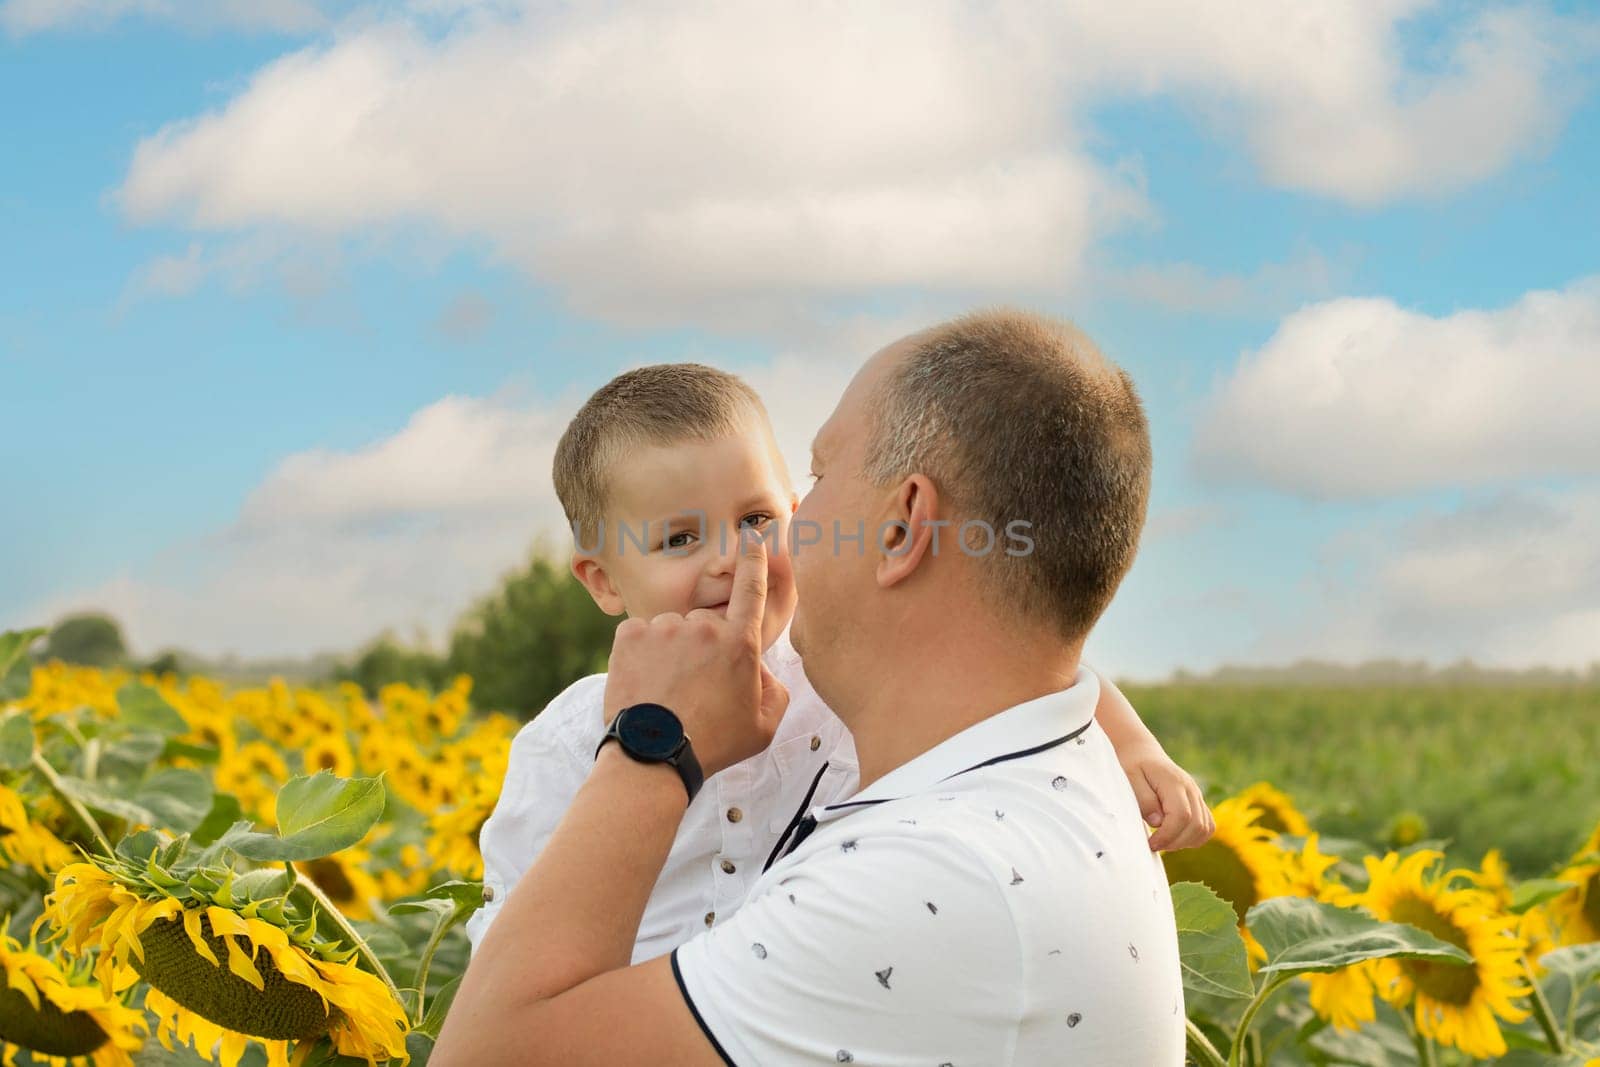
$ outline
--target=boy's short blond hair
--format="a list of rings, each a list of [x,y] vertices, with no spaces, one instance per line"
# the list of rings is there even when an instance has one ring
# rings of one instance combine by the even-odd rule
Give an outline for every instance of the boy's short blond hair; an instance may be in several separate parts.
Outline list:
[[[593,544],[603,525],[616,464],[632,448],[714,440],[756,426],[764,432],[786,487],[788,476],[773,440],[767,411],[754,390],[735,375],[696,362],[651,365],[619,374],[593,394],[572,419],[558,443],[552,467],[555,490],[579,544]]]

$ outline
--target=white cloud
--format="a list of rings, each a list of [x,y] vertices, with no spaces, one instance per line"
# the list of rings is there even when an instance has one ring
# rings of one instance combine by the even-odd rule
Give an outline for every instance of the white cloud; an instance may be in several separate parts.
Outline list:
[[[480,294],[473,292],[463,292],[451,300],[435,321],[433,327],[434,332],[443,339],[460,343],[470,342],[480,337],[493,321],[496,313],[495,306]]]
[[[1120,270],[1101,270],[1095,290],[1175,312],[1220,315],[1274,315],[1293,309],[1314,298],[1326,297],[1336,290],[1338,281],[1351,275],[1354,257],[1353,249],[1332,258],[1312,249],[1286,261],[1264,264],[1248,274],[1212,272],[1194,263],[1182,262],[1144,265]]]
[[[191,242],[182,256],[159,256],[146,263],[136,271],[127,288],[124,299],[124,304],[147,297],[183,297],[194,293],[204,281],[210,269],[204,258],[204,253],[200,242]]]
[[[188,539],[151,562],[98,585],[59,595],[0,619],[0,625],[26,625],[87,607],[109,611],[122,621],[132,647],[142,655],[174,645],[210,656],[236,652],[253,658],[352,649],[387,627],[408,635],[419,628],[440,641],[463,610],[523,560],[539,536],[561,553],[570,548],[570,535],[550,481],[555,442],[585,396],[575,394],[531,403],[511,397],[446,397],[421,409],[396,433],[348,451],[312,449],[286,457],[250,492],[230,526]],[[779,442],[802,494],[808,444],[866,354],[907,331],[897,322],[860,319],[837,324],[805,355],[798,349],[739,371],[766,400]]]
[[[1560,291],[1531,291],[1509,307],[1490,311],[1468,310],[1437,318],[1404,309],[1385,299],[1340,299],[1305,308],[1287,317],[1264,347],[1246,356],[1215,396],[1197,432],[1196,451],[1202,469],[1217,476],[1257,480],[1286,491],[1324,497],[1397,493],[1433,486],[1476,486],[1551,475],[1600,474],[1600,277],[1579,280]]]
[[[172,22],[201,29],[231,28],[256,31],[300,34],[325,29],[329,20],[319,5],[308,0],[7,0],[0,4],[0,26],[17,36],[49,30],[83,27],[98,29],[125,18],[136,17]]]
[[[908,8],[784,3],[763,6],[761,18],[729,0],[566,7],[434,0],[374,21],[348,23],[328,41],[270,63],[223,109],[172,124],[140,144],[118,198],[129,217],[221,230],[279,226],[339,233],[414,222],[488,245],[499,258],[561,288],[577,307],[624,321],[684,317],[771,300],[890,290],[1055,290],[1081,277],[1085,252],[1100,235],[1148,212],[1136,166],[1113,165],[1091,153],[1073,118],[1103,100],[1168,95],[1240,134],[1271,182],[1359,203],[1449,188],[1496,171],[1559,125],[1565,101],[1553,86],[1577,34],[1532,11],[1495,11],[1456,27],[1437,70],[1407,63],[1397,29],[1417,3],[1323,6],[1160,0],[1064,8],[1027,0],[977,7],[950,0]]]
[[[1521,490],[1402,522],[1369,525],[1336,540],[1327,550],[1318,586],[1311,591],[1317,606],[1294,623],[1271,631],[1260,653],[1267,660],[1302,657],[1311,649],[1318,659],[1353,661],[1389,657],[1450,663],[1467,657],[1485,665],[1519,668],[1540,665],[1581,669],[1600,660],[1600,502],[1600,487],[1591,484],[1567,490]]]

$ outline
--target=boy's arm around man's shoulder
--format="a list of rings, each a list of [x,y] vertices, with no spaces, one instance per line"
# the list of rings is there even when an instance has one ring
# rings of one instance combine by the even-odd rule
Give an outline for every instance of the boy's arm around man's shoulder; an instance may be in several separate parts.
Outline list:
[[[481,830],[479,846],[484,862],[485,905],[464,924],[472,949],[475,953],[513,887],[543,850],[570,803],[593,769],[595,748],[603,734],[604,673],[581,678],[553,699],[540,714],[521,728],[513,740],[500,797]]]

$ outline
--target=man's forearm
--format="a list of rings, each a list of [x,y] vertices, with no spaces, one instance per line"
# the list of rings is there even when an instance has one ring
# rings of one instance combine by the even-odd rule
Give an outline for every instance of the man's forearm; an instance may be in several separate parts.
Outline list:
[[[641,917],[672,844],[687,805],[685,787],[670,766],[637,764],[613,744],[607,745],[539,859],[518,882],[471,961],[440,1037],[440,1048],[448,1046],[458,1062],[480,1062],[479,1057],[463,1056],[468,1046],[483,1049],[508,1017],[572,988],[597,975],[629,965]]]

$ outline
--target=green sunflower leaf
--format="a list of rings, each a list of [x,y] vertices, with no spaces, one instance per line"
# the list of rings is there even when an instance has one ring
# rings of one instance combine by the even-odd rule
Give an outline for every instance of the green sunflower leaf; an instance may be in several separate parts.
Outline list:
[[[34,734],[29,716],[23,712],[10,715],[0,722],[0,769],[19,770],[30,765],[34,748]]]
[[[1519,884],[1513,889],[1509,910],[1515,914],[1522,914],[1575,887],[1576,883],[1555,879],[1530,879]]]
[[[342,779],[324,771],[310,777],[296,776],[282,787],[277,798],[278,835],[230,830],[222,840],[242,857],[261,862],[306,861],[330,855],[357,844],[377,822],[383,812],[385,793],[382,778]]]
[[[133,823],[162,828],[181,833],[191,830],[203,820],[212,805],[212,786],[205,775],[191,769],[165,768],[150,776],[131,791],[102,782],[90,782],[70,776],[59,776],[63,788],[78,801],[90,809]]]
[[[1306,973],[1328,973],[1361,961],[1383,958],[1427,959],[1433,962],[1471,964],[1471,954],[1410,925],[1382,922],[1361,911],[1298,897],[1276,897],[1257,904],[1248,911],[1246,925],[1267,952],[1268,960],[1257,971],[1265,978]]]
[[[118,690],[117,700],[120,711],[120,722],[131,730],[152,732],[164,735],[181,735],[189,732],[190,727],[179,712],[154,688],[137,682],[125,684]]]
[[[223,835],[242,816],[242,810],[239,800],[232,794],[224,792],[215,792],[213,796],[211,809],[204,818],[191,832],[191,838],[194,843],[203,847],[211,844]]]
[[[1177,882],[1170,887],[1177,924],[1183,982],[1186,992],[1247,1000],[1256,992],[1247,965],[1245,944],[1238,930],[1237,917],[1232,906],[1203,884],[1194,882]],[[481,884],[478,889],[481,903]]]
[[[18,631],[6,631],[0,634],[0,678],[7,677],[15,664],[21,661],[29,647],[37,640],[48,632],[44,627]]]
[[[430,998],[424,1018],[417,1031],[436,1039],[443,1025],[446,1015],[459,987],[462,976],[458,975],[452,979]]]
[[[163,754],[164,740],[160,734],[142,730],[130,733],[107,746],[101,755],[101,765],[103,769],[115,764],[134,773],[153,764]]]
[[[1548,970],[1566,975],[1575,988],[1581,988],[1600,978],[1600,941],[1559,948],[1542,956],[1538,962]]]
[[[134,801],[157,816],[156,824],[178,833],[187,833],[200,825],[212,808],[214,792],[210,779],[201,772],[186,768],[164,768],[144,780],[134,797]]]
[[[388,905],[387,910],[392,915],[410,914],[427,912],[441,918],[454,913],[456,905],[449,900],[420,898],[396,901]]]

